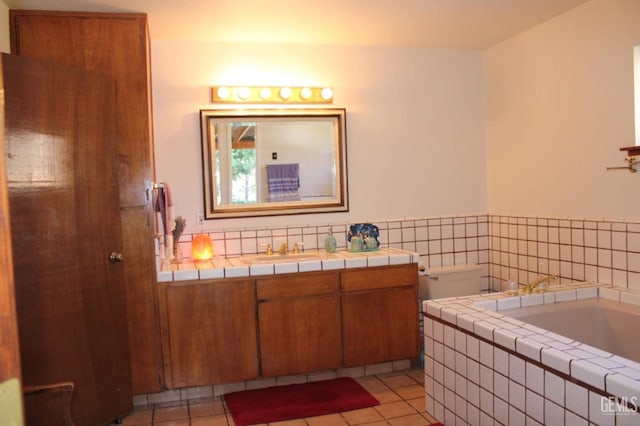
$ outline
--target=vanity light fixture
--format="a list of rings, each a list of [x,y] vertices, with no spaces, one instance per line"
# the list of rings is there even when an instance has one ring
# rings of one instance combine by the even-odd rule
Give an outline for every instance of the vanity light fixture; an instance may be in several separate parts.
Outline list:
[[[270,86],[216,86],[212,88],[212,101],[215,103],[238,103],[259,104],[270,103],[268,104],[289,103],[296,104],[305,103],[314,104],[322,103],[327,104],[333,102],[333,89],[329,87],[294,87],[284,86],[280,87]]]

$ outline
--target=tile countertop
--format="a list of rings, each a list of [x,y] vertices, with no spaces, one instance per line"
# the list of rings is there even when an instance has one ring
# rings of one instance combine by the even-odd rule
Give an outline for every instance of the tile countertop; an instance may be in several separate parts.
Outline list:
[[[168,264],[157,257],[156,267],[158,282],[166,282],[205,279],[232,278],[302,272],[343,269],[418,263],[419,254],[408,251],[391,248],[382,248],[378,251],[353,253],[346,251],[338,251],[329,258],[321,258],[310,260],[271,263],[247,264],[242,261],[240,257],[222,258],[214,258],[210,261],[194,263],[188,259],[180,264]]]
[[[425,316],[438,318],[446,323],[459,327],[496,344],[613,395],[640,397],[640,363],[606,352],[580,342],[573,341],[567,346],[567,338],[503,314],[499,311],[538,305],[596,298],[607,299],[640,306],[640,294],[625,289],[594,283],[573,283],[564,285],[549,287],[545,293],[517,296],[510,296],[503,293],[492,293],[484,295],[423,301],[423,311]]]

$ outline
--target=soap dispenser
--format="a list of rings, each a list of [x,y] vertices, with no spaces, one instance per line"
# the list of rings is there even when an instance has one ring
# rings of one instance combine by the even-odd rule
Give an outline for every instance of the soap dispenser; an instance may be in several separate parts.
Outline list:
[[[335,237],[330,233],[325,239],[325,251],[328,253],[335,253],[337,248],[337,243]]]

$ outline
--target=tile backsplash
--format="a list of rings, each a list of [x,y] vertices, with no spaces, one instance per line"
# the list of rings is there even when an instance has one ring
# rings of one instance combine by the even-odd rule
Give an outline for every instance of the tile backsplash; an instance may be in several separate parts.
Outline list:
[[[504,289],[507,280],[514,279],[521,283],[529,282],[537,276],[547,274],[560,275],[560,282],[585,281],[609,284],[634,290],[640,290],[640,222],[634,221],[618,220],[570,218],[566,219],[489,215],[490,248],[490,272],[492,287],[496,290]]]
[[[525,283],[542,274],[559,274],[560,282],[589,281],[640,290],[640,221],[579,218],[548,218],[489,214],[448,216],[396,220],[374,221],[380,230],[380,240],[382,247],[398,248],[418,253],[427,267],[471,263],[483,265],[483,290],[503,290],[509,278]],[[335,236],[339,250],[346,250],[346,235],[349,223],[294,226],[262,227],[208,232],[214,243],[215,256],[239,256],[264,252],[268,242],[276,249],[286,242],[290,249],[298,242],[306,251],[323,250],[325,237],[331,233]],[[190,244],[192,235],[182,235],[180,242],[185,256],[190,257]]]

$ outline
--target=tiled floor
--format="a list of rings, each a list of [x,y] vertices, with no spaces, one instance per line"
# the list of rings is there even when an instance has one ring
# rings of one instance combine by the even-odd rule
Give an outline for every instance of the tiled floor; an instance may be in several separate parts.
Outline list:
[[[272,423],[268,425],[289,426],[343,426],[356,425],[379,426],[385,425],[400,426],[424,426],[436,422],[430,414],[425,412],[424,375],[422,368],[357,378],[355,379],[381,402],[379,406],[329,415]],[[148,407],[137,407],[135,412],[123,420],[124,426],[147,426],[151,425],[174,426],[236,426],[221,397],[205,399],[190,400],[171,404],[158,404]]]

